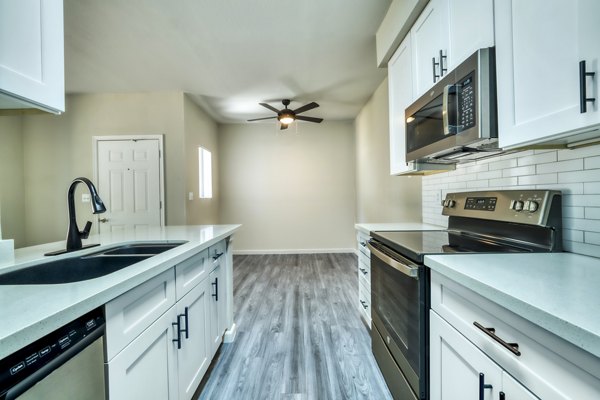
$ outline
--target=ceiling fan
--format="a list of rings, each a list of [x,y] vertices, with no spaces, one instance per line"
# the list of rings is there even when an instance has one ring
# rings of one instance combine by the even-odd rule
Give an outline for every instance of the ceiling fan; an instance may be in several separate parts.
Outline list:
[[[290,99],[283,99],[281,103],[285,106],[281,111],[266,103],[258,103],[262,106],[278,114],[277,116],[251,119],[247,122],[277,118],[281,125],[281,130],[289,128],[287,126],[296,120],[318,123],[322,123],[323,119],[314,117],[302,116],[297,115],[320,106],[316,102],[312,102],[293,110],[287,108],[290,103]]]

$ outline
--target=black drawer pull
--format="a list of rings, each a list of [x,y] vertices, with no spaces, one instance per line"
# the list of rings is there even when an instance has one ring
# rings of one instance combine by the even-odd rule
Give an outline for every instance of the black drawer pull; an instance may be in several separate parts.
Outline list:
[[[363,268],[359,268],[360,271],[365,275],[369,274],[368,273],[368,272],[367,270]]]
[[[502,390],[499,394],[499,400],[505,400],[505,394]]]
[[[177,337],[176,339],[172,339],[172,342],[176,342],[177,344],[177,348],[180,349],[181,349],[181,330],[180,317],[182,316],[181,314],[177,316],[177,322],[172,323],[172,326],[176,326],[177,328]]]
[[[446,60],[447,56],[445,55],[443,55],[443,51],[440,49],[439,53],[440,59],[439,66],[440,64],[440,76],[444,76],[444,75],[447,71],[447,67],[444,67],[444,60]]]
[[[432,57],[432,61],[433,79],[433,83],[436,83],[438,78],[442,77],[436,73],[436,66],[438,66],[441,64],[437,62],[436,61],[435,57]]]
[[[366,247],[367,243],[366,245],[366,241],[361,241],[360,244],[362,247]]]
[[[364,300],[360,300],[360,302],[364,309],[367,309],[368,307],[368,306]]]
[[[211,296],[215,298],[215,301],[218,301],[218,277],[215,277],[215,281],[210,284],[214,287],[214,292]]]
[[[516,343],[508,343],[499,337],[495,333],[495,328],[487,328],[475,321],[473,324],[484,333],[517,356],[519,356],[522,354],[519,350],[519,345]]]
[[[485,384],[485,377],[483,373],[479,373],[479,400],[484,400],[484,390],[487,389],[491,389],[494,387],[490,384]]]
[[[587,113],[587,102],[595,103],[595,98],[587,98],[586,77],[595,77],[595,72],[586,72],[586,61],[582,60],[579,64],[580,91],[580,113]]]

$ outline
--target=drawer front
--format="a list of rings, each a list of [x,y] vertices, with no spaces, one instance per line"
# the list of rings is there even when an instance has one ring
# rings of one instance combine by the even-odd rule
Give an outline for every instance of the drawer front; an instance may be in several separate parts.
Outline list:
[[[359,281],[359,299],[358,306],[361,313],[361,317],[365,320],[370,329],[371,327],[371,295],[369,290]]]
[[[176,282],[176,290],[177,300],[181,299],[186,294],[191,290],[199,283],[207,277],[212,264],[212,259],[209,259],[209,250],[206,249],[175,266]]]
[[[226,244],[225,240],[223,240],[214,245],[209,247],[208,252],[209,250],[209,262],[211,262],[210,271],[214,270],[215,268],[223,263],[226,257]]]
[[[596,399],[600,390],[600,382],[598,373],[600,369],[600,360],[547,331],[489,300],[433,271],[431,277],[431,307],[441,316],[511,375],[542,399]],[[514,354],[495,339],[476,326],[475,322],[486,328],[493,328],[495,336],[507,343],[517,343],[520,355]]]
[[[116,298],[105,305],[106,323],[106,346],[107,360],[110,360],[138,336],[165,312],[176,303],[174,270],[172,268]]]
[[[367,262],[370,260],[366,259],[367,263],[365,263],[364,259],[359,256],[358,267],[358,272],[359,282],[362,284],[370,291],[371,283],[370,263]],[[365,258],[367,257],[362,256]]]
[[[367,242],[370,240],[370,236],[359,231],[357,234],[358,247],[361,253],[365,256],[370,259],[370,251],[367,246]]]

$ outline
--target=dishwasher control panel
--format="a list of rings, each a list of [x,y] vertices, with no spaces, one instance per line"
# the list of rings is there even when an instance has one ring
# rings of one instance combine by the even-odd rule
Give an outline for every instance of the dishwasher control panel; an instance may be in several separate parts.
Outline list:
[[[38,340],[0,361],[0,400],[18,384],[25,387],[22,382],[33,379],[32,375],[36,375],[34,381],[31,386],[67,361],[104,333],[105,320],[102,310],[98,308],[73,321]]]

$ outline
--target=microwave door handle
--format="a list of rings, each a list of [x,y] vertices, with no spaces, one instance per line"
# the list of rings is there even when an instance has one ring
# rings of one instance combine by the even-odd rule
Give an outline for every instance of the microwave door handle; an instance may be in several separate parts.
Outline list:
[[[381,260],[386,264],[392,267],[402,273],[414,279],[418,279],[418,267],[409,265],[394,259],[387,255],[382,252],[374,246],[373,246],[371,242],[367,242],[367,245],[370,250],[372,255],[374,255]]]
[[[450,135],[449,118],[448,113],[449,109],[448,105],[449,97],[449,93],[452,86],[448,85],[444,87],[442,101],[443,99],[442,108],[443,130],[444,135]]]

